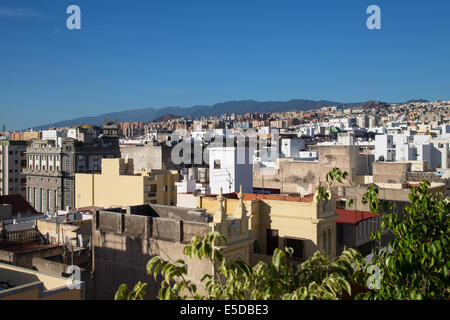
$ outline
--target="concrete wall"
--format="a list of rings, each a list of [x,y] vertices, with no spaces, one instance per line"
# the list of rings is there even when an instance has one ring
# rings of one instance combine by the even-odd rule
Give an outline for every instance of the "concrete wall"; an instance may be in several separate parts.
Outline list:
[[[253,186],[256,188],[265,188],[280,189],[281,193],[299,193],[303,195],[314,193],[319,181],[325,181],[325,175],[335,167],[348,172],[350,181],[355,181],[357,175],[367,174],[364,171],[368,160],[359,154],[359,146],[315,146],[314,150],[319,152],[319,159],[316,161],[292,161],[279,159],[279,165],[277,170],[260,168],[254,170],[253,179]]]
[[[373,181],[376,185],[378,183],[382,183],[405,184],[407,181],[407,175],[411,170],[411,163],[405,162],[373,162]]]
[[[20,253],[9,252],[11,251],[0,250],[0,262],[5,263],[11,264],[17,266],[30,269],[32,268],[32,264],[33,258],[37,257],[42,258],[52,257],[61,255],[64,253],[64,249],[61,247],[53,247],[49,248],[43,249],[36,251]]]
[[[69,273],[70,265],[57,262],[45,259],[34,257],[32,260],[33,269],[41,273],[48,275],[59,277],[66,277]],[[90,300],[93,296],[93,279],[90,271],[82,268],[80,268],[79,280],[84,282],[84,294],[86,300]]]
[[[148,174],[136,175],[130,174],[131,166],[128,166],[124,159],[102,159],[102,174],[76,174],[75,182],[76,190],[76,199],[77,207],[97,206],[106,208],[113,207],[121,207],[139,205],[149,202],[154,202],[159,204],[176,205],[176,192],[175,187],[176,175],[166,172],[149,176]],[[155,193],[149,196],[150,191]]]
[[[252,165],[249,159],[249,148],[229,147],[212,147],[207,149],[209,150],[209,176],[211,192],[213,194],[220,194],[220,188],[222,188],[224,193],[238,192],[241,184],[243,187],[243,191],[249,193],[253,192],[253,186]],[[220,168],[215,168],[215,163],[216,161],[220,162]]]
[[[133,159],[135,172],[147,172],[156,169],[160,170],[164,168],[169,169],[174,169],[177,167],[170,161],[171,157],[171,148],[166,146],[138,145],[124,145],[120,147],[121,151],[121,157]]]
[[[179,259],[186,259],[182,251],[186,243],[189,243],[193,236],[197,234],[203,234],[211,231],[209,224],[194,222],[186,222],[179,220],[130,214],[126,214],[98,211],[94,217],[93,243],[94,298],[99,299],[113,299],[119,285],[124,283],[131,287],[139,281],[143,281],[149,284],[146,299],[152,299],[156,297],[161,278],[156,283],[147,275],[146,268],[147,263],[153,256],[158,255],[166,260],[175,261]],[[188,278],[201,288],[200,280],[203,275],[212,272],[212,265],[204,261],[188,260]],[[159,210],[161,214],[165,210]]]
[[[64,243],[64,241],[68,241],[72,243],[71,239],[77,237],[77,234],[73,231],[80,226],[64,223],[58,223],[41,219],[38,220],[36,225],[40,233],[46,238],[48,232],[50,244],[60,245]],[[75,244],[75,241],[73,241],[73,244]]]
[[[84,298],[83,296],[84,284],[81,282],[76,282],[81,287],[72,289],[68,287],[68,283],[66,278],[53,276],[45,274],[35,271],[10,265],[0,264],[0,279],[8,279],[8,281],[17,287],[0,291],[0,300],[38,300],[42,299],[49,300],[80,300]]]
[[[197,201],[195,196],[191,193],[177,193],[177,206],[179,207],[192,208],[196,208],[196,205]]]

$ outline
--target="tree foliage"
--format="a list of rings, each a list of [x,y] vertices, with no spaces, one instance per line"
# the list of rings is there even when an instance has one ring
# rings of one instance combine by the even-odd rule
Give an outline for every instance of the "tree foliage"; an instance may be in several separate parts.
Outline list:
[[[351,249],[347,250],[340,256],[331,260],[326,254],[319,252],[298,267],[292,260],[293,248],[276,249],[270,262],[266,263],[261,261],[253,267],[246,262],[227,260],[219,249],[215,248],[216,241],[225,242],[225,238],[215,231],[202,236],[197,236],[192,239],[191,243],[184,248],[184,254],[191,259],[207,260],[216,266],[216,274],[205,274],[201,280],[205,290],[203,294],[198,291],[196,286],[187,278],[188,266],[183,260],[179,260],[174,263],[162,260],[159,256],[153,257],[147,265],[147,272],[156,282],[159,275],[162,279],[158,295],[161,300],[189,299],[202,300],[206,299],[223,300],[265,300],[296,299],[300,300],[311,299],[341,299],[344,292],[351,293],[350,282],[353,277],[355,268],[354,261],[362,263],[363,257],[355,250]],[[134,290],[127,292],[125,284],[120,287],[121,295],[116,295],[116,299],[126,299],[130,296],[135,297]]]
[[[386,214],[382,216],[381,230],[372,234],[372,239],[381,240],[380,231],[388,230],[393,233],[394,238],[389,244],[388,248],[375,248],[374,256],[372,262],[380,269],[381,277],[380,289],[366,293],[363,298],[372,299],[450,299],[450,291],[449,273],[450,267],[450,233],[449,224],[450,200],[441,194],[433,194],[429,192],[430,182],[424,181],[417,187],[413,187],[409,196],[409,204],[405,207],[402,215],[394,214]]]

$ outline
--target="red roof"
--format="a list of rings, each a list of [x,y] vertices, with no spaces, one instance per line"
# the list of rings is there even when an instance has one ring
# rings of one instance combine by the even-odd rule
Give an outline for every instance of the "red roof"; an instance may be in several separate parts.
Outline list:
[[[377,216],[379,215],[368,211],[347,210],[343,209],[336,209],[336,213],[340,216],[336,219],[336,223],[347,224],[351,224],[355,225],[360,222],[364,220],[366,220]]]
[[[12,205],[12,214],[15,215],[18,213],[31,213],[38,214],[38,212],[27,202],[23,196],[16,194],[18,195],[8,195],[0,196],[0,204],[8,204]]]

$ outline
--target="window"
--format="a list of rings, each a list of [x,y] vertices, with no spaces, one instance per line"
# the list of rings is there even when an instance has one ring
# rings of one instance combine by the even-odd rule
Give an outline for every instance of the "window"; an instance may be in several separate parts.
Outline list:
[[[165,185],[164,184],[163,191],[166,192],[168,191],[168,187]]]
[[[291,247],[294,251],[293,253],[293,257],[299,258],[303,258],[304,256],[304,241],[302,240],[296,239],[286,238],[286,247]]]
[[[278,248],[279,244],[279,241],[278,230],[275,230],[267,229],[266,234],[267,246],[267,250],[266,250],[268,255],[273,255],[275,249]]]
[[[221,169],[221,161],[219,160],[214,160],[214,169]]]
[[[65,168],[66,166],[65,171],[71,171],[71,161],[70,156],[66,156],[65,166]]]

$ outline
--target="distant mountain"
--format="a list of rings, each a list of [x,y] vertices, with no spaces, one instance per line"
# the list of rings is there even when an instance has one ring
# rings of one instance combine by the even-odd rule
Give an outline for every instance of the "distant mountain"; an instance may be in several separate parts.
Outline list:
[[[321,100],[322,101],[304,100],[295,99],[288,101],[274,101],[260,102],[251,100],[241,101],[232,101],[211,105],[213,106],[200,105],[189,107],[177,107],[149,108],[110,113],[89,117],[82,117],[70,120],[62,121],[34,127],[33,130],[44,130],[53,127],[60,127],[73,126],[87,124],[99,125],[103,124],[106,117],[110,120],[116,119],[120,122],[137,121],[141,121],[145,122],[154,120],[165,115],[169,114],[182,116],[186,118],[196,118],[204,116],[210,116],[235,113],[240,114],[252,112],[270,112],[272,113],[299,110],[307,110],[319,108],[326,106],[340,106],[351,107],[360,106],[362,103],[344,103]]]
[[[172,114],[167,114],[165,115],[164,115],[156,119],[152,120],[152,122],[164,122],[175,119],[181,118],[181,116],[177,116]]]
[[[376,108],[385,107],[389,106],[389,104],[385,102],[375,101],[369,101],[364,103],[363,103],[361,107],[364,109],[369,109]]]

